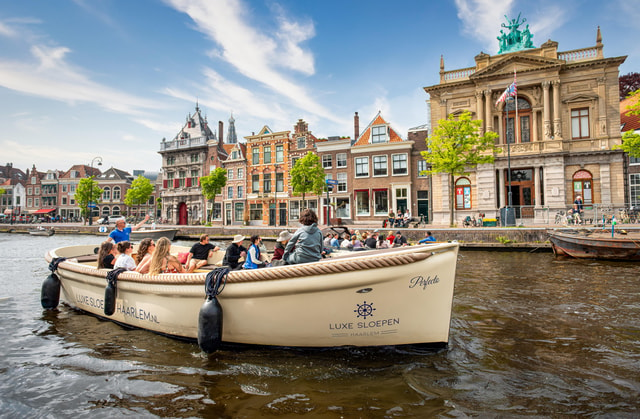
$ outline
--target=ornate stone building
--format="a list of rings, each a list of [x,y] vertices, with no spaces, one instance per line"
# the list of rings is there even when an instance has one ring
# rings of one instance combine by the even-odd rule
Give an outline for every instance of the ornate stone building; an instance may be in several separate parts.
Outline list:
[[[437,126],[438,120],[467,111],[471,112],[474,118],[483,120],[482,131],[494,131],[500,135],[496,144],[499,149],[494,163],[479,166],[468,176],[456,177],[454,187],[456,192],[455,211],[458,224],[465,216],[483,213],[488,217],[499,215],[499,210],[509,204],[509,191],[518,219],[528,218],[536,222],[547,222],[549,213],[570,208],[577,195],[581,195],[587,207],[599,204],[625,204],[625,195],[622,151],[612,151],[612,147],[621,142],[618,94],[618,69],[627,57],[604,58],[601,32],[598,27],[595,46],[571,51],[558,52],[558,43],[550,40],[535,49],[511,44],[510,52],[491,56],[482,52],[476,56],[474,67],[445,71],[443,58],[440,64],[440,84],[423,88],[431,97],[431,126]],[[449,202],[449,182],[446,175],[435,175],[433,179],[433,223],[448,224]],[[514,82],[517,73],[517,108],[515,98],[498,102],[505,88]],[[510,39],[524,39],[517,34]],[[516,25],[511,30],[519,32]]]

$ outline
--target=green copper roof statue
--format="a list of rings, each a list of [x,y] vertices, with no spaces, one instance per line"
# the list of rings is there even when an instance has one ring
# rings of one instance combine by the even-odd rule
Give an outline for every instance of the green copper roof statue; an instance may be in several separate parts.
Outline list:
[[[500,47],[498,54],[500,54],[512,52],[530,48],[534,48],[532,41],[533,36],[530,32],[528,23],[524,30],[520,32],[519,27],[526,22],[526,18],[523,18],[520,22],[520,13],[517,19],[510,19],[505,15],[508,24],[502,24],[501,27],[509,29],[509,33],[505,34],[503,30],[500,30],[501,35],[497,37]]]

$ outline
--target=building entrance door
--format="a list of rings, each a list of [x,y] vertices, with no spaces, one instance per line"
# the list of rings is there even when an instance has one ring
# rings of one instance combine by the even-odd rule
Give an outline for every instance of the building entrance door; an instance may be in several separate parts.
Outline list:
[[[178,225],[187,225],[188,223],[188,218],[187,207],[185,203],[184,202],[179,204],[178,211]]]

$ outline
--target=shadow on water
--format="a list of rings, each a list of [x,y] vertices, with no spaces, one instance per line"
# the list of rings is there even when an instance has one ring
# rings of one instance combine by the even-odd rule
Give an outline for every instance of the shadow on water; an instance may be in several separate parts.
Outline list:
[[[637,285],[638,264],[556,260],[549,254],[460,252],[449,347],[443,350],[429,350],[419,346],[315,349],[227,346],[207,357],[194,344],[140,330],[130,329],[62,306],[49,312],[40,309],[39,286],[48,273],[42,254],[54,244],[26,239],[0,237],[0,255],[11,268],[0,280],[0,372],[0,409],[7,417],[41,416],[106,417],[129,414],[138,417],[214,417],[229,418],[310,416],[315,417],[349,417],[588,416],[633,417],[638,413],[640,386],[640,323],[638,316],[640,301]],[[27,257],[26,265],[14,255],[15,250]]]

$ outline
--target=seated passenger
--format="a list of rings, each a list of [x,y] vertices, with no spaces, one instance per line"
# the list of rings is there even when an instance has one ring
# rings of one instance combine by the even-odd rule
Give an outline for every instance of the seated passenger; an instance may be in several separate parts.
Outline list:
[[[118,252],[120,253],[115,262],[114,268],[124,268],[128,270],[135,270],[136,266],[135,262],[131,255],[133,252],[133,247],[129,241],[121,241],[117,243]]]
[[[149,272],[149,265],[151,260],[152,254],[155,249],[155,244],[151,238],[144,238],[140,243],[138,247],[138,251],[136,256],[137,262],[136,271],[143,274]]]
[[[203,233],[200,237],[199,242],[194,244],[189,251],[185,265],[187,268],[187,272],[191,272],[207,264],[208,258],[212,256],[214,251],[220,250],[220,248],[209,243],[209,236]]]
[[[157,275],[161,273],[184,273],[185,271],[183,266],[174,255],[170,255],[171,241],[165,237],[161,237],[157,242],[156,248],[152,255],[149,268],[149,275]]]
[[[314,211],[307,208],[301,212],[299,222],[303,225],[293,235],[286,247],[283,257],[287,264],[296,264],[317,261],[321,259],[323,250],[323,241],[322,232],[318,229],[317,224],[318,218]]]
[[[273,255],[271,262],[273,266],[282,265],[285,263],[282,257],[284,253],[285,247],[288,243],[292,236],[289,231],[285,230],[280,233],[277,239]]]
[[[98,255],[98,262],[97,269],[113,269],[115,261],[117,254],[117,250],[115,244],[109,241],[106,241],[101,244]]]
[[[246,253],[247,249],[241,244],[245,238],[243,235],[235,235],[231,244],[227,247],[225,255],[223,261],[223,265],[228,267],[232,270],[242,269],[242,266],[239,261],[242,258],[246,258]]]
[[[264,256],[261,252],[260,247],[261,239],[259,235],[254,235],[250,237],[251,244],[247,252],[246,260],[243,266],[244,269],[256,269],[261,268],[267,266],[264,260]]]

